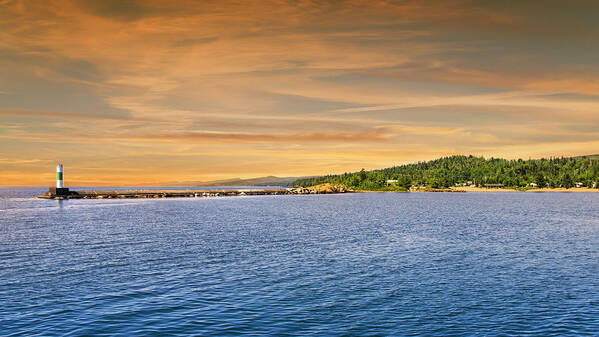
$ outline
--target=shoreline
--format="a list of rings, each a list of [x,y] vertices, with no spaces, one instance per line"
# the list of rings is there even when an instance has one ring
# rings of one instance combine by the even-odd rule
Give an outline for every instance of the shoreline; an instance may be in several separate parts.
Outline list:
[[[572,193],[579,193],[583,192],[590,193],[599,193],[599,188],[590,188],[586,187],[565,189],[567,188],[534,188],[518,190],[518,189],[504,188],[466,187],[459,187],[441,188],[436,189],[428,188],[412,188],[409,190],[404,191],[384,190],[353,190],[354,193],[405,193],[409,192],[420,193],[428,192],[429,193],[454,193],[477,192],[531,192],[538,193],[549,192]]]
[[[599,192],[599,188],[590,188],[586,187],[576,188],[568,188],[570,189],[562,188],[534,188],[523,190],[519,190],[508,188],[500,188],[492,187],[494,188],[476,187],[451,187],[450,189],[457,191],[470,192],[574,192],[572,193],[587,192],[595,193]]]
[[[507,188],[463,187],[453,187],[444,189],[418,188],[402,191],[384,190],[380,191],[374,190],[351,190],[341,186],[326,184],[304,188],[268,189],[241,189],[219,190],[134,190],[100,191],[71,191],[68,189],[58,189],[52,188],[44,194],[37,197],[44,199],[110,199],[117,198],[121,199],[130,198],[170,198],[177,197],[182,198],[241,196],[262,195],[291,195],[314,194],[362,193],[408,193],[410,192],[421,193],[427,192],[432,193],[456,193],[479,192],[532,192],[541,193],[545,192],[576,193],[584,192],[591,193],[598,193],[599,189],[595,189],[586,187],[565,189],[566,188],[539,188],[520,190]]]

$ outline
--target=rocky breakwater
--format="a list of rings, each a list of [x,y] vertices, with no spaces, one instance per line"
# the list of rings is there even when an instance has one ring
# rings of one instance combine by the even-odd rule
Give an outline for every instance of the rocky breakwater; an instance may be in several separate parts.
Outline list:
[[[128,190],[120,191],[69,191],[57,193],[55,189],[51,189],[46,193],[37,197],[47,199],[112,199],[143,198],[162,198],[185,197],[189,198],[206,197],[250,196],[261,195],[285,195],[308,194],[321,194],[342,193],[351,192],[345,186],[328,184],[323,184],[307,188],[267,189],[213,190]]]

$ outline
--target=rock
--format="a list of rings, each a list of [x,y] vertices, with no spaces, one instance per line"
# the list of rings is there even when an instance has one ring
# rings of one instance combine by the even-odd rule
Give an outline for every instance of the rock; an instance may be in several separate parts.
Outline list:
[[[294,194],[316,194],[339,193],[345,193],[350,191],[343,185],[338,185],[327,183],[313,186],[308,188],[300,187],[290,189],[287,193]]]

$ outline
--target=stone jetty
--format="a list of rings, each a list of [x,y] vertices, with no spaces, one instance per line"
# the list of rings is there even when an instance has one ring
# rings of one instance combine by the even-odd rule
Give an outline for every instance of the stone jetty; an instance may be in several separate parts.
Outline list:
[[[72,191],[67,188],[51,188],[45,194],[38,196],[38,198],[51,199],[119,199],[142,198],[165,198],[184,197],[188,198],[211,197],[245,196],[266,195],[287,195],[310,194],[322,194],[341,193],[352,192],[343,186],[326,184],[306,188],[302,187],[296,188],[274,189],[232,189],[210,190],[130,190],[108,191]]]

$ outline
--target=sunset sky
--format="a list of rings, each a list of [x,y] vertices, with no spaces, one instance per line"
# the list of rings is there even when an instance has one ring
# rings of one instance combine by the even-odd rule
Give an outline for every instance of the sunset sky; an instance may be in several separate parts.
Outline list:
[[[139,185],[273,175],[304,176],[378,168],[455,154],[469,154],[510,158],[591,154],[599,152],[599,1],[459,1],[306,1],[300,0],[218,1],[46,1],[0,0],[0,177],[6,185],[53,185],[55,164],[64,163],[66,185]]]

